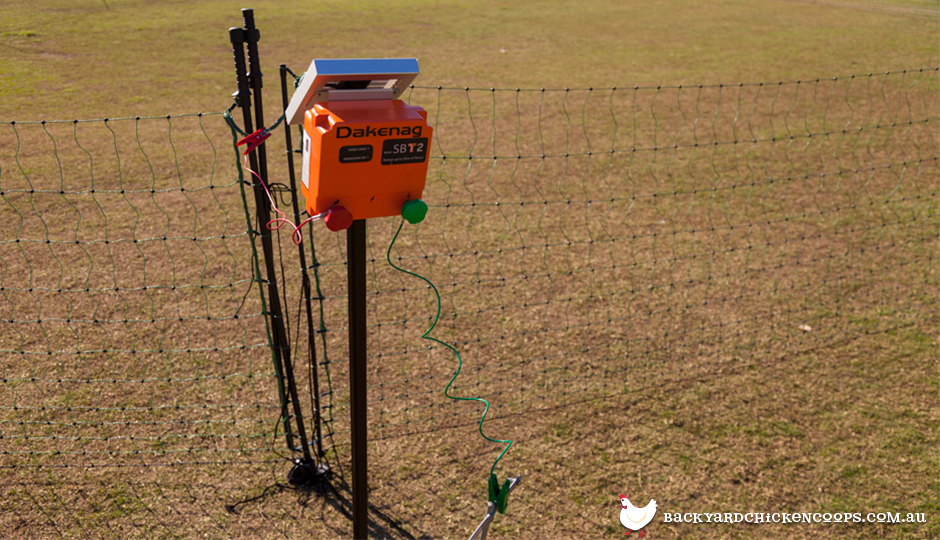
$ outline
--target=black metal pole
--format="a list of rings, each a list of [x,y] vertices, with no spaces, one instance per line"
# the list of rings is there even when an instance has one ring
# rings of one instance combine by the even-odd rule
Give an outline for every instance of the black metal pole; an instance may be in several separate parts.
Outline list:
[[[315,344],[316,335],[314,330],[311,300],[311,286],[303,243],[301,242],[298,247],[302,278],[302,293],[305,303],[308,338],[308,358],[314,405],[313,418],[318,457],[323,457],[324,453],[322,445],[319,386]],[[301,223],[298,199],[299,195],[296,188],[291,131],[292,126],[284,122],[286,150],[290,186],[295,223]],[[287,68],[285,64],[279,64],[282,95],[282,104],[285,111],[289,104],[287,88]]]
[[[292,403],[296,425],[305,462],[312,462],[304,425],[301,407],[298,396],[291,357],[290,342],[286,331],[284,315],[280,303],[275,272],[272,237],[270,233],[262,237],[268,277],[271,316],[275,335],[275,346],[280,348],[289,397]],[[262,95],[262,74],[260,68],[260,60],[257,43],[261,36],[254,22],[253,9],[242,9],[245,28],[245,39],[247,44],[249,69],[247,77],[253,93],[257,126],[264,127]],[[256,150],[258,154],[258,174],[267,185],[266,152],[263,142]],[[257,208],[261,222],[258,227],[265,231],[269,216],[269,203],[265,200],[263,206],[264,211],[262,216],[262,207]],[[256,194],[264,189],[260,186],[256,186]]]
[[[366,336],[366,220],[355,220],[347,232],[348,307],[349,323],[350,385],[351,435],[353,534],[354,540],[366,540],[368,536],[367,395],[366,360],[367,349]]]
[[[259,280],[264,280],[268,283],[269,303],[268,308],[271,322],[274,360],[278,376],[277,380],[286,440],[289,449],[294,449],[293,437],[286,408],[287,402],[283,380],[284,370],[282,352],[286,348],[282,345],[287,343],[284,331],[273,258],[273,250],[270,231],[265,235],[266,225],[270,219],[268,203],[263,187],[257,183],[254,190],[258,224],[261,232],[255,233],[261,236],[262,248],[267,276],[258,276]],[[245,29],[234,27],[229,30],[233,50],[238,88],[236,96],[243,113],[244,130],[249,133],[254,132],[251,114],[251,93],[248,89],[244,48],[245,38]],[[249,153],[249,165],[252,170],[259,171],[256,151]]]
[[[257,43],[260,38],[260,32],[255,25],[253,13],[253,9],[246,8],[242,10],[248,55],[248,70],[247,77],[253,96],[256,120],[256,124],[260,127],[266,127],[264,121],[264,114],[261,90],[263,86],[262,79],[263,75],[260,68],[260,61]],[[267,182],[266,152],[264,143],[258,147],[259,175]]]

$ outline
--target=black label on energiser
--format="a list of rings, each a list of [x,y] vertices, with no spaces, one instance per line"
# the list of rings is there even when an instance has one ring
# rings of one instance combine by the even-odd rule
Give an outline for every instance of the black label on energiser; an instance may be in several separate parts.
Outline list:
[[[367,162],[371,160],[373,156],[373,145],[356,145],[354,146],[344,146],[340,148],[339,155],[339,163],[348,163]]]
[[[381,165],[390,165],[414,163],[420,163],[424,162],[427,156],[428,146],[428,138],[416,138],[412,139],[394,139],[383,141]]]

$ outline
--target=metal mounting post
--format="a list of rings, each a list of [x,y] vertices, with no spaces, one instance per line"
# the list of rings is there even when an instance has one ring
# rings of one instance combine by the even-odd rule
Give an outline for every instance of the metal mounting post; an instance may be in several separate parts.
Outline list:
[[[368,536],[368,471],[367,448],[367,370],[366,357],[367,353],[366,304],[366,220],[355,220],[347,232],[348,309],[349,323],[351,438],[352,481],[353,540],[366,540]]]

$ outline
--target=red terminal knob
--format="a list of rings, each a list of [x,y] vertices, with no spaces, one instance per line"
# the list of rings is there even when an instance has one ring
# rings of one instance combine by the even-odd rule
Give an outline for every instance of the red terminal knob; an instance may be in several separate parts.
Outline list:
[[[327,215],[323,220],[329,230],[336,232],[347,229],[350,227],[353,221],[353,215],[342,206],[337,205],[328,209]]]

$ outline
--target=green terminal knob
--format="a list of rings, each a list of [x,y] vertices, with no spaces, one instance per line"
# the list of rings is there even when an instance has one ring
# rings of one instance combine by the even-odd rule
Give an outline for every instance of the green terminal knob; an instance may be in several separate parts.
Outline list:
[[[413,200],[409,200],[404,203],[401,210],[401,216],[411,224],[417,224],[424,220],[428,210],[428,205],[418,198]]]

